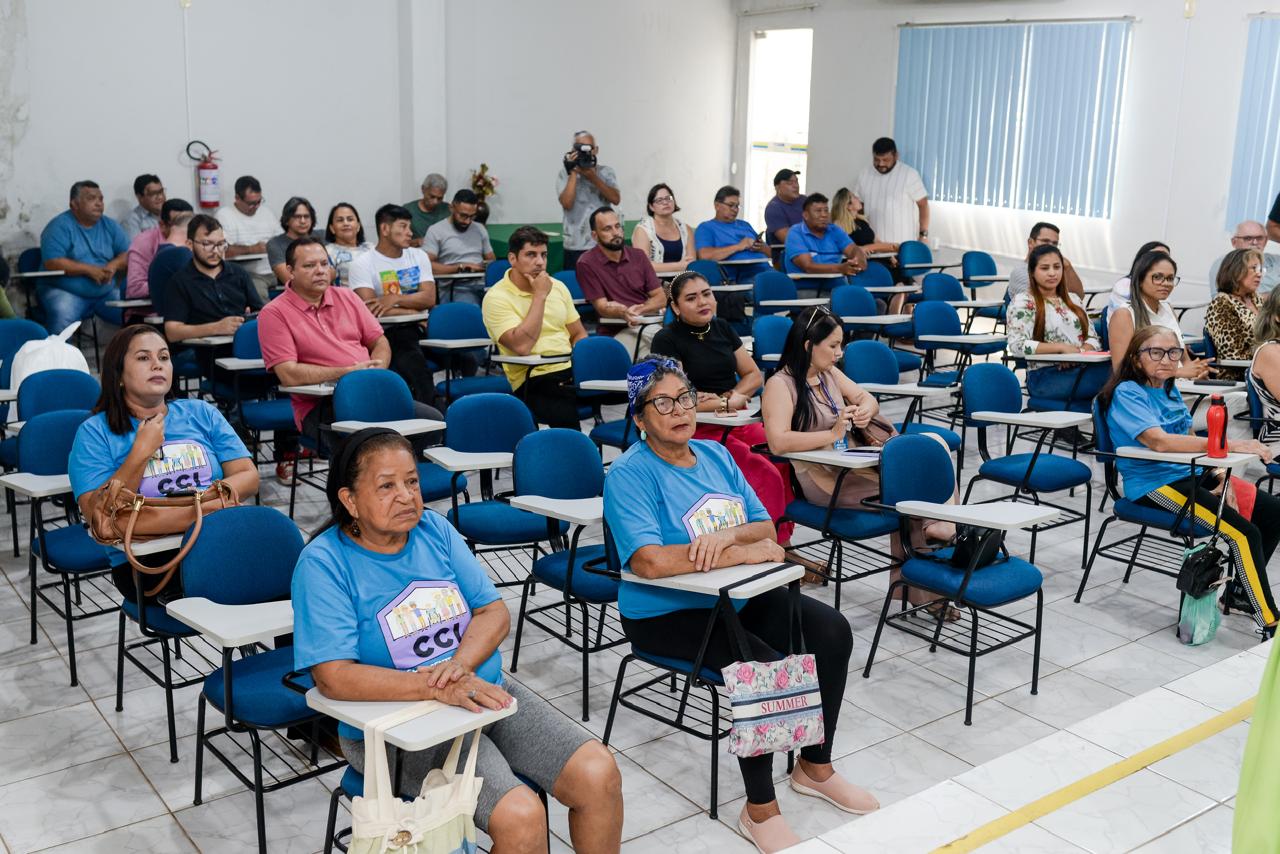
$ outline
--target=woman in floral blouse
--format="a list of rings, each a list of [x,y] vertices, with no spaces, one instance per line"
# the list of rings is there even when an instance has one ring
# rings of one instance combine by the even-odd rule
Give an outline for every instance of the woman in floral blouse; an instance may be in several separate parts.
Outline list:
[[[1205,312],[1205,330],[1213,342],[1217,358],[1225,360],[1247,360],[1252,358],[1255,345],[1254,328],[1261,306],[1257,293],[1262,278],[1263,256],[1258,249],[1239,249],[1227,254],[1219,268],[1216,285],[1219,292]],[[1218,372],[1221,377],[1240,380],[1245,372],[1239,368],[1221,368]]]
[[[1016,359],[1031,355],[1080,353],[1099,349],[1099,344],[1079,297],[1069,292],[1065,284],[1063,257],[1055,245],[1041,245],[1034,249],[1028,259],[1029,288],[1012,299],[1007,315],[1008,333],[1007,352]],[[1082,366],[1065,363],[1028,362],[1027,386],[1030,397],[1065,403],[1068,409],[1088,411],[1091,399],[1106,381],[1110,372],[1108,364]]]

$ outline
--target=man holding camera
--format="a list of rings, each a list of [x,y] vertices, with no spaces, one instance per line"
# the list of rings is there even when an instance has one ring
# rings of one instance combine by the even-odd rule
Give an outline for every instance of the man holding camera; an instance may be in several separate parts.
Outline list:
[[[591,133],[579,130],[574,136],[572,148],[565,156],[557,181],[558,200],[563,210],[564,270],[576,270],[577,260],[595,245],[589,221],[592,212],[601,207],[618,205],[621,198],[615,173],[611,167],[600,165],[597,159],[598,148]]]

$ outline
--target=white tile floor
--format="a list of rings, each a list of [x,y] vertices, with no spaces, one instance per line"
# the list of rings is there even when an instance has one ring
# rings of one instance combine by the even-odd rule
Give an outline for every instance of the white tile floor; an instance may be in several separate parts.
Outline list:
[[[1258,644],[1251,619],[1232,615],[1210,645],[1184,648],[1173,635],[1177,597],[1171,579],[1140,572],[1125,586],[1119,565],[1100,559],[1083,604],[1070,601],[1080,577],[1080,529],[1077,524],[1041,535],[1037,562],[1047,577],[1040,693],[1030,695],[1031,643],[979,660],[973,727],[963,727],[965,661],[887,629],[870,680],[860,675],[886,585],[883,576],[846,586],[841,606],[856,634],[845,705],[833,743],[840,772],[874,791],[888,810],[860,820],[862,850],[917,851],[948,841],[951,817],[975,824],[1089,772],[1122,753],[1153,742],[1236,703],[1256,688],[1257,662],[1231,657]],[[81,687],[70,688],[63,627],[45,610],[36,646],[28,645],[27,556],[12,558],[6,525],[0,525],[0,666],[0,837],[7,852],[241,851],[254,847],[253,799],[215,761],[205,763],[205,803],[191,806],[195,688],[177,695],[180,763],[168,763],[162,693],[127,667],[125,711],[114,712],[114,617],[79,624],[77,638]],[[1173,757],[989,846],[993,851],[1121,851],[1147,844],[1155,851],[1226,850],[1244,724],[1180,757]],[[750,852],[734,828],[744,792],[730,756],[720,762],[720,822],[706,818],[709,773],[706,744],[622,710],[613,736],[624,778],[626,852]],[[331,776],[271,794],[266,800],[271,851],[308,853],[319,850]],[[578,657],[534,629],[526,639],[517,678],[577,721],[581,700]],[[838,833],[848,816],[780,788],[781,806],[802,838]],[[591,672],[589,731],[601,734],[620,653],[596,655]],[[297,519],[306,532],[317,528],[323,516],[319,493],[304,489]],[[282,507],[288,498],[264,466],[264,503]],[[551,808],[556,851],[568,849],[564,809]],[[992,773],[1002,765],[1027,770],[1012,790]],[[1053,761],[1025,759],[1030,748],[1052,751]],[[1092,716],[1115,707],[1119,727]],[[1026,551],[1027,535],[1009,538],[1014,553]],[[1148,692],[1157,688],[1159,714],[1152,714]],[[809,594],[831,601],[831,590],[809,588]],[[964,468],[971,474],[979,465],[975,451]],[[1229,658],[1224,670],[1206,668]],[[831,850],[817,841],[806,850]]]

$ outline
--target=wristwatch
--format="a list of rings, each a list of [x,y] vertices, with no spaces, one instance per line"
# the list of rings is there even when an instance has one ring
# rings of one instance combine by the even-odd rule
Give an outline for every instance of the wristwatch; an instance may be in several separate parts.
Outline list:
[[[924,238],[928,236],[928,232],[927,229],[923,229],[919,231],[919,237]]]

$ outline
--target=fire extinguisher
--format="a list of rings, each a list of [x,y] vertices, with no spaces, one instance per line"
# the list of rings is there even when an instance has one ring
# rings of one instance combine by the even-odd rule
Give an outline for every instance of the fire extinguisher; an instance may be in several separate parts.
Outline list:
[[[198,188],[198,202],[200,207],[206,209],[215,209],[221,206],[217,152],[200,140],[193,140],[186,146],[186,155],[195,163]]]

